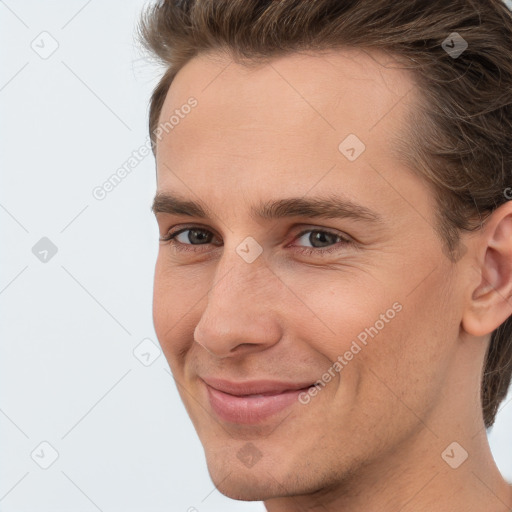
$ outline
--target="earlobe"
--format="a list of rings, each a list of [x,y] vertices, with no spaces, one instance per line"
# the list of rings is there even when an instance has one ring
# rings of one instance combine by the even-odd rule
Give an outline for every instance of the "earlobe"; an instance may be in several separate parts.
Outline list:
[[[507,202],[496,210],[487,220],[478,239],[480,248],[485,247],[477,252],[483,255],[477,263],[476,269],[479,276],[479,282],[472,292],[469,304],[464,312],[462,320],[462,327],[468,333],[474,336],[483,336],[491,333],[512,315],[512,202]]]

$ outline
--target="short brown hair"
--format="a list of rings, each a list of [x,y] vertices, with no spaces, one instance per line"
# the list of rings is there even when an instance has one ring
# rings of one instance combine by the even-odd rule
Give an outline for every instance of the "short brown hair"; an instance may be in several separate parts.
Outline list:
[[[177,72],[191,59],[200,53],[217,50],[226,51],[237,61],[264,62],[274,57],[297,51],[316,51],[347,47],[382,50],[406,62],[420,88],[420,102],[411,114],[408,140],[398,145],[400,156],[433,187],[438,207],[436,229],[450,258],[455,262],[461,249],[460,232],[478,230],[486,217],[510,198],[506,192],[512,184],[512,16],[502,0],[165,0],[146,8],[142,15],[139,28],[142,44],[160,59],[167,69],[151,96],[149,123],[151,142],[156,153],[155,135],[160,114],[168,89]],[[493,426],[500,401],[507,395],[512,373],[512,315],[491,336],[482,375],[481,397],[485,427]],[[455,31],[468,45],[461,55],[449,54],[442,42],[454,36]]]

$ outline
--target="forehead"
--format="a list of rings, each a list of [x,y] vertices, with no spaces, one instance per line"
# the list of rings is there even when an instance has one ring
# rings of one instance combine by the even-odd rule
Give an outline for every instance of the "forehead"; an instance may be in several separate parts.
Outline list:
[[[234,183],[244,183],[240,193],[263,190],[265,186],[277,194],[304,193],[320,178],[327,188],[334,175],[322,178],[334,166],[338,167],[337,180],[342,175],[347,194],[357,196],[357,187],[363,192],[365,174],[376,174],[368,166],[368,161],[380,166],[398,166],[391,149],[392,139],[406,133],[405,115],[413,104],[416,92],[412,76],[401,68],[397,60],[382,52],[367,53],[353,48],[312,54],[290,54],[259,65],[246,66],[219,52],[195,57],[180,70],[170,87],[160,115],[160,125],[174,116],[173,126],[157,144],[158,189],[173,188],[190,195],[189,187],[193,184],[194,192],[213,194],[212,184],[221,190],[231,189]],[[340,152],[340,143],[354,134],[364,146],[364,151],[358,160],[350,161]],[[196,104],[193,108],[182,108],[194,97]]]
[[[413,87],[412,74],[401,68],[398,59],[382,51],[369,52],[358,49],[340,49],[313,53],[294,53],[277,58],[265,63],[255,63],[248,65],[234,61],[230,56],[220,52],[202,54],[190,60],[178,73],[170,87],[161,114],[161,120],[168,119],[174,110],[180,108],[191,95],[198,99],[203,115],[223,113],[218,122],[243,114],[247,123],[260,120],[299,123],[310,119],[323,120],[324,128],[339,129],[368,130],[392,109]],[[283,118],[283,113],[294,114]]]

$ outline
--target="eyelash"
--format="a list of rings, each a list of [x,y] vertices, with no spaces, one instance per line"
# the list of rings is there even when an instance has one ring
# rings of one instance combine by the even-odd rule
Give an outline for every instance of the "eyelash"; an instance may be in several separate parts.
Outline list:
[[[306,229],[297,234],[294,240],[299,239],[305,234],[311,232],[317,232],[335,236],[341,240],[326,248],[304,247],[296,247],[295,250],[301,254],[306,255],[318,255],[322,256],[333,252],[339,250],[343,247],[352,245],[353,247],[354,243],[350,238],[345,238],[338,234],[324,229]],[[170,232],[166,235],[159,238],[161,242],[168,243],[176,249],[176,250],[184,252],[200,252],[193,247],[196,247],[210,244],[186,244],[176,241],[175,237],[184,232],[192,229],[212,233],[208,229],[197,226],[187,226],[189,227],[182,228],[174,232]]]

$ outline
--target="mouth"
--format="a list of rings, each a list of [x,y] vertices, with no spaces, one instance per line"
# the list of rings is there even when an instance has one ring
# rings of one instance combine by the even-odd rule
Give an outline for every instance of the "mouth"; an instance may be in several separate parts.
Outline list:
[[[213,379],[202,379],[205,384],[211,408],[219,419],[230,423],[241,424],[254,424],[262,422],[290,407],[297,402],[300,394],[307,391],[314,384],[294,383],[285,383],[273,381],[257,381],[238,383]]]

